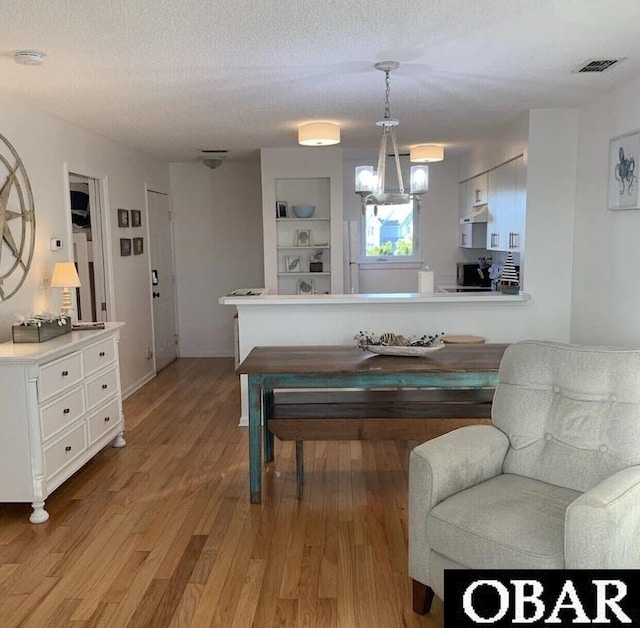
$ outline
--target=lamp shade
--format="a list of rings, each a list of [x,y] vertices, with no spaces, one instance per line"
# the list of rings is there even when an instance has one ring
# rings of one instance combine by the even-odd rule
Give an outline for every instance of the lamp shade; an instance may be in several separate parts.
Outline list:
[[[298,126],[298,143],[307,146],[324,146],[338,144],[340,141],[340,128],[337,124],[326,122],[313,122],[304,124]]]
[[[66,288],[77,287],[81,286],[80,280],[74,262],[61,262],[55,264],[53,274],[51,280],[51,287]]]
[[[422,145],[418,145],[410,148],[410,161],[416,163],[425,163],[441,161],[444,159],[444,150],[443,146],[432,144],[424,144]]]

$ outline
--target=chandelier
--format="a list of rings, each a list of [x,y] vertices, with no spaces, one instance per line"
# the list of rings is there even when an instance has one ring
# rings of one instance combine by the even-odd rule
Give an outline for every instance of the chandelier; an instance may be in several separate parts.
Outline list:
[[[415,165],[410,168],[410,191],[406,194],[403,182],[396,135],[396,128],[399,124],[399,119],[391,117],[390,106],[390,73],[399,67],[399,63],[395,61],[383,61],[375,64],[375,68],[385,73],[385,81],[386,85],[384,117],[375,123],[382,128],[378,157],[377,170],[370,166],[356,166],[355,171],[355,192],[361,196],[363,213],[365,213],[367,205],[374,205],[374,213],[377,214],[377,206],[382,205],[394,205],[407,204],[415,200],[418,211],[420,207],[420,196],[428,191],[428,165]],[[392,146],[398,185],[398,192],[385,192],[387,147],[390,142]]]

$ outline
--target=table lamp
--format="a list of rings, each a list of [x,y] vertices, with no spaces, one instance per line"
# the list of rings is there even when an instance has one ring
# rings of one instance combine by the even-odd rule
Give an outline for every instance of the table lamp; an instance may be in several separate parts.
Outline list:
[[[71,317],[74,308],[71,299],[71,288],[81,287],[80,281],[74,262],[61,262],[55,264],[50,286],[53,287],[62,288],[62,293],[63,297],[61,311],[63,315]]]

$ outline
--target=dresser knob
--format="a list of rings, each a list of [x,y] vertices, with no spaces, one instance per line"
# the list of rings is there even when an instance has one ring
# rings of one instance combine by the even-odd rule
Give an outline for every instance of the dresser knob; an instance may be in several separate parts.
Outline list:
[[[65,408],[64,410],[63,408],[63,414],[69,414],[70,410],[69,408]]]
[[[110,421],[110,417],[106,416],[108,417],[104,417],[104,422],[108,422]]]
[[[108,386],[107,384],[102,384],[102,389],[105,390],[109,387]]]
[[[61,375],[64,377],[69,375],[69,372],[65,370],[66,371],[62,371]]]
[[[66,452],[70,452],[72,448],[70,447],[72,446],[66,446],[65,449]]]
[[[103,351],[102,350],[99,354],[99,357],[103,357],[105,356],[105,352]]]

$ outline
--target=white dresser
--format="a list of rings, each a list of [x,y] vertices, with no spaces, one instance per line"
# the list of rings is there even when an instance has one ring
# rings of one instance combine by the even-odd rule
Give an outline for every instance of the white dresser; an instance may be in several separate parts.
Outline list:
[[[122,436],[124,429],[118,355],[119,330],[125,323],[106,323],[105,329],[73,332],[42,343],[15,344],[11,342],[0,344],[0,502],[31,502],[33,509],[29,519],[33,523],[42,523],[50,517],[44,508],[44,500],[59,486],[113,439],[113,447],[121,447],[126,444]]]

